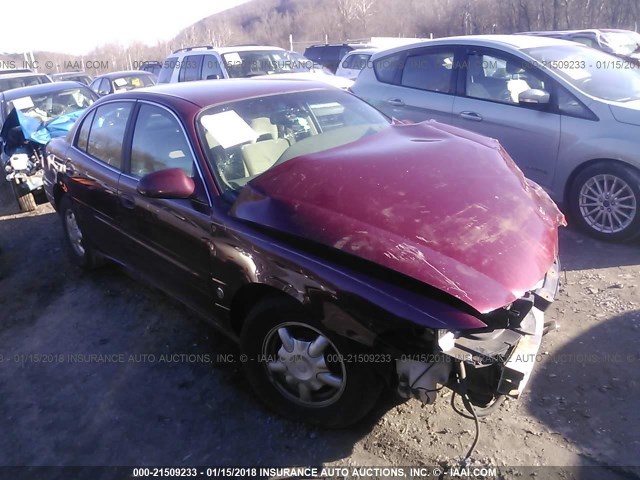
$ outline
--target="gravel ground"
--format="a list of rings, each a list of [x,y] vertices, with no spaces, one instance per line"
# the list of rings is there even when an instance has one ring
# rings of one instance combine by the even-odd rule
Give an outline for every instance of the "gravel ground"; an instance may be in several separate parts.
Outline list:
[[[268,412],[248,387],[236,362],[227,360],[237,354],[235,347],[179,304],[153,288],[140,284],[117,268],[107,267],[88,275],[71,266],[65,254],[59,218],[48,204],[41,204],[35,212],[18,215],[6,181],[0,189],[0,465],[237,465],[330,466],[457,465],[476,435],[473,421],[458,416],[450,407],[450,394],[443,394],[434,405],[424,406],[414,400],[402,403],[389,393],[365,421],[349,430],[327,431],[289,422]],[[557,321],[561,327],[544,338],[541,357],[525,395],[518,401],[507,401],[497,413],[480,421],[480,440],[471,464],[500,467],[502,477],[589,478],[587,469],[575,470],[570,466],[602,466],[597,478],[640,478],[632,467],[640,467],[640,294],[640,245],[610,245],[593,240],[567,228],[561,233],[562,290],[546,317]],[[527,471],[526,466],[558,466],[553,470]]]

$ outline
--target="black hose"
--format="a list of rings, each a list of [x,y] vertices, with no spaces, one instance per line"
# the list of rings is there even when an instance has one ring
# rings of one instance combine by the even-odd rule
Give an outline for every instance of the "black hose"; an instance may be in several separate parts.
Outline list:
[[[487,416],[491,414],[496,410],[503,404],[506,399],[506,395],[498,395],[490,406],[484,407],[474,407],[475,414],[478,418],[482,418]],[[452,399],[451,403],[452,407],[456,413],[465,418],[469,419],[473,419],[473,412],[472,413],[465,403],[465,409],[472,415],[468,415],[464,412],[460,410],[455,406],[454,401],[455,396],[456,392],[454,391],[452,395]],[[464,403],[464,397],[463,399],[463,405]]]

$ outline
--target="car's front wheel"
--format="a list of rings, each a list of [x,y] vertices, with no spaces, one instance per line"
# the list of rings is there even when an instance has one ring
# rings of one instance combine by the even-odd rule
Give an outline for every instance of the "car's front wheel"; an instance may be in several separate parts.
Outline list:
[[[355,423],[369,412],[379,396],[383,385],[365,356],[356,354],[360,349],[349,341],[330,332],[302,308],[287,302],[269,301],[254,308],[245,321],[241,337],[245,373],[256,394],[273,410],[291,419],[333,428],[343,427]]]
[[[624,241],[632,239],[640,235],[640,213],[638,209],[640,205],[640,174],[632,168],[612,162],[599,162],[588,167],[577,175],[572,185],[570,195],[570,206],[572,218],[588,233],[597,238],[613,241]]]
[[[100,258],[96,253],[92,247],[89,240],[83,231],[79,220],[77,210],[71,199],[66,194],[61,200],[58,207],[64,230],[65,242],[71,258],[76,265],[87,270],[97,267],[101,263]]]

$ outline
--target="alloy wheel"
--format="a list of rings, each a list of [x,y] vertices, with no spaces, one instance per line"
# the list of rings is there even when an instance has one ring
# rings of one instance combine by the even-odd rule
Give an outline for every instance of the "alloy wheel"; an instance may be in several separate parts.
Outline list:
[[[69,208],[65,213],[65,223],[67,232],[71,246],[76,254],[80,257],[83,257],[85,254],[85,250],[82,241],[83,237],[82,232],[78,224],[75,214],[73,210]]]
[[[582,186],[579,193],[579,208],[583,219],[591,228],[601,233],[610,234],[621,232],[631,225],[637,213],[637,199],[629,184],[619,177],[611,174],[599,174],[588,179]]]

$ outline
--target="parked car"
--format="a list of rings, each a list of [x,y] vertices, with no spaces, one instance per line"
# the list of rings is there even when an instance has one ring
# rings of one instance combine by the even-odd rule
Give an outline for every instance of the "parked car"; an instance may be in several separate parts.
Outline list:
[[[147,61],[143,62],[139,69],[139,70],[148,72],[152,74],[155,78],[157,80],[159,74],[162,67],[162,63],[158,61]]]
[[[371,48],[369,49],[359,49],[353,50],[346,54],[341,61],[336,73],[337,76],[341,76],[351,80],[355,80],[364,68],[371,68],[370,57],[381,49],[375,48]]]
[[[584,30],[548,31],[524,32],[517,34],[521,35],[526,35],[543,36],[568,40],[580,43],[603,51],[617,56],[630,61],[637,65],[640,65],[640,33],[632,31],[617,29],[586,29]]]
[[[51,78],[45,74],[36,73],[29,69],[16,69],[14,70],[0,70],[0,92],[12,89],[52,82]]]
[[[92,80],[91,76],[83,72],[64,72],[62,73],[56,73],[51,75],[51,77],[54,82],[63,81],[75,81],[83,84],[87,86],[91,84]]]
[[[113,72],[101,75],[95,78],[93,82],[90,84],[90,88],[96,92],[100,96],[104,96],[109,94],[141,88],[155,85],[156,81],[153,75],[150,72],[134,70],[135,71],[121,71]]]
[[[304,56],[317,63],[322,65],[334,73],[336,73],[341,60],[349,52],[356,49],[368,48],[372,48],[372,45],[365,43],[355,43],[351,44],[345,43],[340,44],[318,44],[307,47],[304,52]]]
[[[295,52],[287,51],[281,48],[272,46],[264,46],[246,45],[240,46],[217,48],[209,46],[191,47],[181,49],[168,56],[164,62],[158,78],[158,83],[174,83],[190,81],[256,77],[283,78],[311,80],[318,80],[343,89],[349,88],[353,82],[327,72],[312,61]]]
[[[96,101],[66,138],[52,139],[47,148],[46,193],[61,219],[70,256],[80,267],[91,268],[107,257],[179,298],[240,344],[247,381],[270,407],[288,417],[328,426],[343,426],[359,420],[371,409],[385,383],[397,386],[402,395],[432,402],[441,383],[463,395],[470,408],[492,408],[503,395],[519,396],[529,377],[545,328],[543,311],[553,300],[558,285],[557,229],[564,217],[543,190],[524,176],[496,141],[438,123],[397,124],[350,93],[312,81],[238,79],[231,82],[191,82],[131,91]]]
[[[544,187],[556,202],[564,204],[576,223],[596,237],[608,240],[627,240],[640,235],[640,142],[640,112],[636,104],[640,97],[640,71],[618,67],[623,61],[606,53],[566,40],[519,35],[495,35],[446,38],[380,52],[372,57],[373,68],[363,70],[352,88],[353,92],[390,116],[417,121],[431,118],[498,139],[527,176]]]
[[[98,97],[90,89],[75,82],[58,82],[14,89],[0,93],[0,142],[1,146],[0,159],[7,180],[11,183],[14,194],[21,211],[29,211],[37,208],[34,194],[42,191],[44,145],[52,138],[67,134],[76,119]]]

